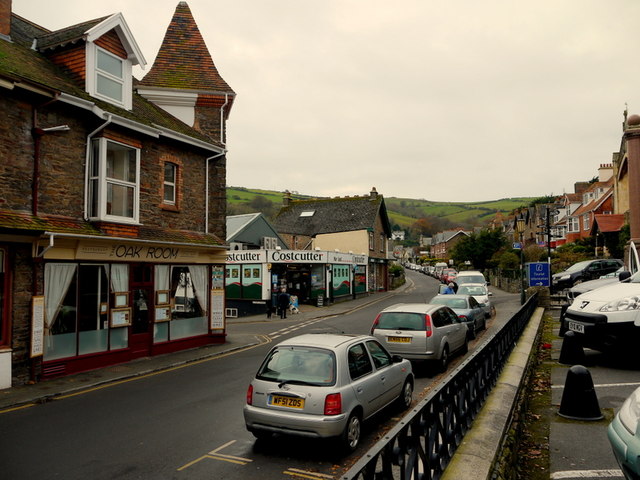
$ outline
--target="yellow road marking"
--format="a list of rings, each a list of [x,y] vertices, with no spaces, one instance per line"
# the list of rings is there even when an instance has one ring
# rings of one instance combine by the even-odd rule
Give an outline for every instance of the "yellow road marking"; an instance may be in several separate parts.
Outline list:
[[[5,409],[6,410],[0,410],[0,414],[6,413],[23,409],[29,408],[38,405],[35,403],[30,403],[28,404],[22,405]]]
[[[306,472],[301,470],[295,469],[290,469],[282,473],[291,476],[310,479],[315,480],[322,478],[332,479],[334,477],[327,475],[321,474],[313,472]]]
[[[232,440],[228,442],[215,449],[193,461],[188,463],[183,466],[178,468],[177,471],[181,471],[205,459],[210,459],[226,461],[232,463],[242,465],[246,465],[254,460],[251,459],[218,453],[221,450],[227,447],[236,442],[236,440]]]

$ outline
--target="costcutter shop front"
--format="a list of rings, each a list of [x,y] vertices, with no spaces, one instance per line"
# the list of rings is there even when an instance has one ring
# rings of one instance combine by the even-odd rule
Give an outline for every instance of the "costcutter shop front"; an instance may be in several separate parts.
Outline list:
[[[266,313],[266,303],[272,300],[283,287],[288,293],[297,296],[299,303],[319,305],[352,299],[368,293],[367,256],[346,253],[319,251],[270,250],[245,250],[228,253],[225,278],[226,314],[230,316],[242,316]]]
[[[25,367],[32,379],[64,375],[129,361],[137,358],[158,355],[214,343],[223,343],[225,339],[224,294],[224,263],[226,252],[224,247],[194,243],[133,240],[122,238],[96,238],[59,234],[51,234],[35,240],[31,245],[24,243],[0,243],[3,277],[30,278],[29,282],[20,281],[20,288],[4,285],[5,301],[12,295],[14,305],[26,304],[25,319],[13,318],[13,337],[21,330],[29,332],[24,352],[14,350],[13,355],[13,377],[25,377]],[[7,366],[4,361],[0,366],[5,370]],[[19,291],[26,286],[30,292]]]

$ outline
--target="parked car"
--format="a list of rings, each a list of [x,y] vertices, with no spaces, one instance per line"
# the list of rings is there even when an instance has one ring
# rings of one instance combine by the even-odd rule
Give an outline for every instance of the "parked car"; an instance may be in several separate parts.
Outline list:
[[[477,302],[473,296],[465,294],[438,294],[429,301],[430,304],[443,305],[447,306],[453,310],[460,320],[468,326],[468,334],[471,338],[475,338],[477,331],[486,329],[486,316],[485,309]]]
[[[457,281],[458,285],[461,285],[469,283],[474,284],[480,284],[487,285],[487,282],[483,274],[479,271],[462,271],[457,274]]]
[[[625,267],[620,267],[619,269],[612,273],[604,275],[597,279],[579,283],[570,288],[567,293],[567,298],[569,304],[579,295],[601,287],[618,283],[620,281],[624,281],[630,277],[630,273],[625,271]],[[621,273],[623,277],[619,277]]]
[[[640,479],[640,388],[638,388],[627,398],[620,409],[614,417],[608,428],[607,434],[616,460],[627,479]]]
[[[485,312],[486,318],[492,318],[495,314],[495,308],[490,298],[493,294],[490,292],[485,284],[477,284],[470,283],[459,285],[457,293],[459,294],[470,295],[478,302]]]
[[[557,291],[570,288],[576,284],[586,281],[596,279],[603,275],[614,272],[624,265],[620,259],[598,259],[596,260],[588,260],[576,263],[563,272],[552,275],[552,285],[554,290]]]
[[[637,343],[640,338],[640,271],[632,276],[629,280],[598,288],[579,295],[567,309],[563,317],[563,323],[566,329],[575,332],[584,346],[604,352],[630,353],[637,349]]]
[[[378,314],[371,329],[371,334],[375,337],[390,351],[412,361],[427,361],[437,366],[440,371],[446,371],[451,354],[459,351],[464,352],[468,351],[468,328],[449,307],[442,305],[437,305],[418,303],[398,304],[386,308]]]
[[[397,355],[392,355],[373,337],[365,335],[307,334],[294,337],[279,343],[268,353],[247,390],[244,414],[246,427],[256,438],[266,438],[276,433],[315,438],[336,437],[345,450],[353,452],[359,444],[361,432],[361,423],[394,402],[405,409],[411,406],[414,382],[411,363]]]

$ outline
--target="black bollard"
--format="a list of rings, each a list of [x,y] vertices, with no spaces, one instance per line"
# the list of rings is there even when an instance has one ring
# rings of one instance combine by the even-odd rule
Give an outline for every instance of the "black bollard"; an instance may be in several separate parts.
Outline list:
[[[595,391],[591,375],[588,369],[581,365],[574,365],[568,371],[565,383],[564,390],[560,407],[558,414],[565,418],[576,420],[592,421],[599,420],[603,418]]]
[[[580,338],[572,331],[567,331],[564,336],[560,355],[559,359],[559,363],[569,365],[573,365],[584,364],[586,359]]]

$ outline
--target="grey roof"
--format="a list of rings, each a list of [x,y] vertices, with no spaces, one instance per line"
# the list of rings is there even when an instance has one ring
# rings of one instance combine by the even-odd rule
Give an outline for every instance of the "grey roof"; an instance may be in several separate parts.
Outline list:
[[[311,236],[322,234],[374,229],[379,214],[387,237],[391,237],[391,229],[383,197],[379,195],[367,196],[341,197],[326,199],[319,199],[291,201],[290,205],[283,207],[274,221],[277,230],[281,233]]]
[[[235,242],[244,243],[252,247],[257,247],[261,246],[261,239],[264,237],[272,237],[277,238],[281,247],[288,248],[286,243],[280,236],[274,227],[262,213],[251,213],[226,217],[227,242]]]

